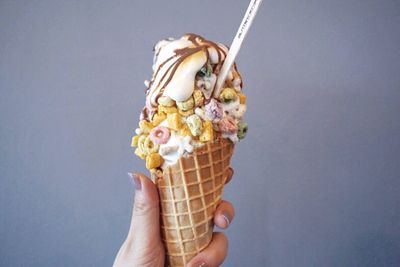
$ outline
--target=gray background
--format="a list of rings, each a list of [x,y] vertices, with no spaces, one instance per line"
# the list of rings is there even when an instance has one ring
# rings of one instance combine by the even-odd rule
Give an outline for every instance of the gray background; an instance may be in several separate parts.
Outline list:
[[[229,255],[224,266],[400,266],[400,55],[399,51],[400,3],[394,0],[320,0],[300,1],[265,0],[236,62],[243,75],[249,104],[247,119],[251,129],[248,138],[239,144],[232,164],[236,171],[234,179],[225,190],[225,198],[236,204],[237,216],[227,233],[230,241]],[[4,1],[0,1],[0,176],[0,266],[110,266],[128,230],[133,193],[126,171],[144,171],[144,163],[135,156],[128,145],[144,101],[143,81],[151,76],[152,46],[158,39],[190,32],[199,33],[210,39],[230,44],[247,6],[247,1],[182,1]]]

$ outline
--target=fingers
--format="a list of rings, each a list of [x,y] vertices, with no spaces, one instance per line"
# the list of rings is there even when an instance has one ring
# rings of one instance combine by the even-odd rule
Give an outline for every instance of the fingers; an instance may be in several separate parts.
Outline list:
[[[234,170],[230,167],[229,167],[226,180],[225,183],[226,184],[230,182],[233,176],[234,172]]]
[[[159,211],[159,201],[157,189],[153,182],[149,178],[142,174],[134,174],[128,173],[132,180],[135,186],[135,194],[130,229],[127,237],[125,241],[122,245],[118,253],[114,262],[114,267],[137,266],[148,266],[149,262],[153,266],[164,266],[164,248],[163,248],[160,236]]]
[[[226,229],[232,221],[234,217],[235,212],[234,211],[233,205],[229,202],[225,201],[221,201],[216,210],[214,217],[214,223],[219,227],[223,229]],[[229,167],[226,179],[225,184],[229,183],[233,177],[234,171],[231,167]]]
[[[140,173],[135,174],[130,174],[135,185],[135,196],[130,229],[128,235],[128,240],[141,243],[144,247],[146,242],[150,243],[160,236],[159,211],[159,199],[157,190],[155,185],[148,177]]]
[[[220,266],[223,262],[227,254],[228,248],[228,241],[225,235],[222,233],[214,233],[211,241],[208,247],[207,247],[190,261],[187,266],[190,267],[216,267]]]
[[[224,260],[227,254],[228,244],[226,237],[223,233],[214,233],[213,238],[209,246],[199,254],[192,259],[188,265],[188,266],[199,267],[197,266],[207,267],[220,266]],[[222,201],[217,207],[214,217],[214,222],[217,226],[221,228],[226,229],[232,221],[234,217],[235,213],[233,205],[227,201]]]
[[[214,224],[223,229],[229,228],[228,227],[232,221],[235,215],[235,211],[233,206],[230,202],[222,200],[220,204],[217,207],[214,217]]]

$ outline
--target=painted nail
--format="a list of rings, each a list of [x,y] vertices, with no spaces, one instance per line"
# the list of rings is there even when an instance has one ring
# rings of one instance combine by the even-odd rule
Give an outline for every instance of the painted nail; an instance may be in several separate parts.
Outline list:
[[[234,174],[234,171],[230,166],[229,169],[228,169],[226,178],[225,183],[228,183],[232,178]]]
[[[141,181],[138,174],[134,173],[128,173],[129,176],[132,180],[134,184],[136,190],[141,190],[142,184],[141,186]]]
[[[226,228],[229,226],[232,218],[231,217],[227,211],[223,211],[221,215],[222,216],[226,223]]]
[[[230,171],[230,176],[232,177],[234,174],[234,169],[230,167],[229,169]]]

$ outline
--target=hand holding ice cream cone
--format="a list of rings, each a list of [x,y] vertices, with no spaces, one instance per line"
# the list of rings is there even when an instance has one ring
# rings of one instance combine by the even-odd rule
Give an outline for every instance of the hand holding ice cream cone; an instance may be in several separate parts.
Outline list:
[[[159,208],[157,188],[149,178],[142,174],[135,174],[131,176],[135,186],[135,198],[130,229],[127,237],[120,249],[114,263],[114,267],[138,266],[165,267],[165,251],[160,234]],[[227,253],[227,239],[223,233],[213,233],[211,242],[204,250],[187,263],[188,267],[209,266],[217,266],[221,265]],[[234,208],[228,201],[221,201],[216,210],[213,219],[214,223],[222,229],[226,229],[232,221],[234,217]],[[231,180],[233,173],[232,169],[229,169],[226,179],[227,183]]]
[[[218,225],[218,207],[224,206],[221,199],[225,182],[230,171],[230,161],[233,154],[234,145],[246,136],[248,125],[242,120],[246,109],[246,97],[242,91],[243,83],[234,61],[237,54],[262,0],[252,0],[230,49],[221,43],[213,42],[195,34],[187,34],[176,40],[171,38],[157,42],[155,49],[152,80],[144,82],[147,88],[145,105],[140,116],[139,126],[131,143],[136,155],[145,160],[158,194],[161,231],[157,231],[165,247],[166,265],[174,267],[190,266],[192,262],[206,255],[209,248],[213,248],[215,242],[222,242],[220,248],[226,248],[226,240],[222,235],[213,235],[214,223]]]
[[[239,140],[244,138],[247,130],[240,126],[247,125],[242,119],[246,108],[246,100],[242,88],[242,80],[235,64],[232,65],[220,94],[215,96],[216,79],[228,53],[228,48],[222,44],[213,42],[195,34],[187,34],[176,40],[170,38],[159,42],[155,47],[152,81],[145,83],[147,87],[145,104],[136,133],[132,140],[132,145],[135,149],[135,154],[146,161],[146,166],[149,170],[151,178],[158,192],[161,231],[158,231],[166,250],[167,266],[185,266],[204,251],[215,238],[222,239],[213,235],[214,218],[218,213],[218,208],[221,202],[224,185],[230,171],[230,161],[233,154],[234,146]]]

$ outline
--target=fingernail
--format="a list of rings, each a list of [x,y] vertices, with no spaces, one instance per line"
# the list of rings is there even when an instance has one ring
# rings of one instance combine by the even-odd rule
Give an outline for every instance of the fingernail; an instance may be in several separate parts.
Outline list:
[[[221,215],[225,221],[226,222],[226,226],[227,228],[230,224],[232,218],[231,217],[228,212],[224,211],[223,211]]]
[[[230,166],[229,169],[228,169],[226,178],[225,183],[229,182],[232,178],[234,174],[234,171]]]
[[[196,266],[201,267],[207,267],[207,264],[204,262],[198,265]]]
[[[128,173],[129,176],[132,180],[134,184],[136,190],[141,190],[142,184],[141,186],[141,181],[138,175],[139,174],[133,173]]]

